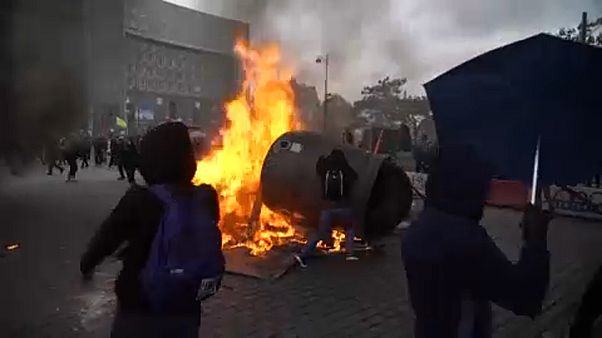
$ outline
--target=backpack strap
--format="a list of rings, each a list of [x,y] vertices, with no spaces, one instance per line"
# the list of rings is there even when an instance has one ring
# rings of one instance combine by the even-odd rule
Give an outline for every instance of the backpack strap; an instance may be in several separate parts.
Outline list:
[[[164,262],[167,258],[166,253],[169,248],[165,247],[166,241],[165,237],[167,233],[166,224],[168,214],[175,203],[172,193],[171,189],[171,185],[167,184],[156,184],[148,187],[151,192],[156,197],[162,202],[164,208],[161,217],[160,222],[157,228],[157,233],[156,233],[153,245],[157,245],[157,254],[159,254],[159,260]]]
[[[162,202],[167,205],[168,205],[173,202],[173,200],[171,190],[171,185],[165,184],[157,184],[149,186],[149,190]]]

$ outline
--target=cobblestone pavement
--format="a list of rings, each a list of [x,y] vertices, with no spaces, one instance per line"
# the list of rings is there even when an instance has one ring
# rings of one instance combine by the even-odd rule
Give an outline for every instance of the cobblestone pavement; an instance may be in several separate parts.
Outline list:
[[[82,285],[78,273],[79,257],[88,239],[127,187],[125,183],[116,181],[116,173],[103,169],[92,168],[82,172],[79,183],[66,184],[58,177],[34,176],[5,180],[0,188],[0,244],[21,243],[21,248],[0,259],[0,321],[0,337],[108,337],[115,301],[112,291],[112,283],[120,264],[109,261],[101,267],[92,285]],[[398,236],[386,238],[384,251],[363,257],[357,262],[345,262],[341,256],[320,257],[310,261],[308,270],[294,269],[278,280],[268,281],[227,274],[221,292],[204,305],[201,337],[410,337],[412,333],[412,314],[407,294]],[[602,260],[602,224],[575,219],[563,218],[553,221],[550,231],[550,249],[552,253],[552,279],[545,313],[536,321],[517,317],[501,309],[495,308],[496,337],[531,337],[545,329],[560,332],[566,324],[588,277]],[[509,256],[516,260],[520,247],[519,214],[508,210],[491,209],[486,212],[485,225],[490,233]]]

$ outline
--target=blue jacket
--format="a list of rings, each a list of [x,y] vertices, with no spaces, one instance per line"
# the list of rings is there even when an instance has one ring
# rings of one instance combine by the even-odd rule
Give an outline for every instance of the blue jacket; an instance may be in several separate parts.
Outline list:
[[[410,299],[416,315],[415,336],[419,338],[483,338],[492,336],[491,301],[519,315],[535,316],[540,310],[549,280],[549,255],[545,242],[526,244],[521,251],[520,260],[514,264],[510,262],[479,223],[477,219],[453,214],[432,206],[427,206],[417,221],[412,224],[402,236],[402,255],[407,275]]]

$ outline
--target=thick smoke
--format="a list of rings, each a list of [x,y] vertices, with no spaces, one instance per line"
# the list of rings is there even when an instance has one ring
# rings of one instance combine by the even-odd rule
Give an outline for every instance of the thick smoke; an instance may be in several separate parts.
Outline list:
[[[404,30],[404,23],[399,21],[393,10],[394,0],[364,0],[229,0],[216,1],[208,0],[168,0],[174,3],[214,14],[247,21],[251,23],[251,37],[255,42],[276,41],[281,43],[288,63],[295,68],[299,79],[312,85],[316,85],[322,94],[324,77],[324,67],[315,63],[316,58],[319,54],[328,53],[330,60],[330,91],[339,93],[348,98],[357,98],[363,86],[387,75],[411,76],[420,66],[411,50],[411,30]]]
[[[372,83],[386,75],[408,77],[408,92],[415,94],[424,94],[421,85],[435,76],[470,58],[495,47],[541,32],[555,32],[561,27],[578,25],[582,11],[588,11],[593,19],[602,16],[602,0],[421,0],[224,0],[220,1],[204,0],[170,0],[180,4],[216,14],[251,21],[252,37],[256,40],[279,40],[282,45],[289,61],[296,66],[299,80],[317,86],[321,94],[325,70],[314,62],[317,54],[329,52],[331,59],[330,89],[352,100],[359,98],[362,86]]]
[[[253,37],[260,40],[275,39],[280,41],[290,59],[296,62],[300,80],[321,86],[324,78],[323,69],[314,63],[316,54],[327,52],[332,56],[330,91],[339,92],[349,99],[358,99],[362,86],[372,83],[386,75],[408,77],[408,90],[414,94],[423,94],[422,84],[435,76],[468,59],[497,46],[541,32],[556,32],[559,27],[576,25],[580,21],[581,11],[589,11],[592,18],[602,16],[602,0],[435,0],[376,0],[266,0],[264,14],[252,21]]]
[[[3,40],[7,47],[2,50],[2,61],[7,73],[3,75],[2,130],[0,137],[0,165],[4,158],[13,172],[17,172],[41,154],[42,146],[51,139],[56,139],[78,129],[86,119],[84,108],[85,96],[84,79],[85,75],[81,7],[81,1],[73,0],[62,0],[55,2],[42,2],[30,0],[8,0],[11,5],[6,7],[5,17],[6,35]],[[0,174],[5,171],[5,167],[0,167]]]
[[[300,1],[269,1],[263,14],[252,23],[252,37],[257,40],[277,40],[281,42],[287,58],[295,63],[299,80],[318,85],[321,93],[324,76],[324,67],[315,63],[316,55],[328,53],[330,61],[329,91],[340,93],[349,100],[359,97],[362,86],[374,82],[388,74],[394,76],[412,76],[420,66],[416,54],[411,51],[412,39],[411,32],[403,29],[403,25],[393,11],[394,1],[386,0],[375,1],[353,0],[342,1],[326,0],[310,0]]]

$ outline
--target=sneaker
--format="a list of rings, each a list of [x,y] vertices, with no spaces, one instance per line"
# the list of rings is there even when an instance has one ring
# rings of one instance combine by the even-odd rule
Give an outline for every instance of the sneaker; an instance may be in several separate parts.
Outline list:
[[[302,268],[306,268],[307,266],[307,265],[304,258],[297,254],[296,255],[295,253],[294,258],[300,266]]]
[[[345,259],[347,260],[345,261],[357,261],[360,259],[357,256],[353,255],[347,255]]]

